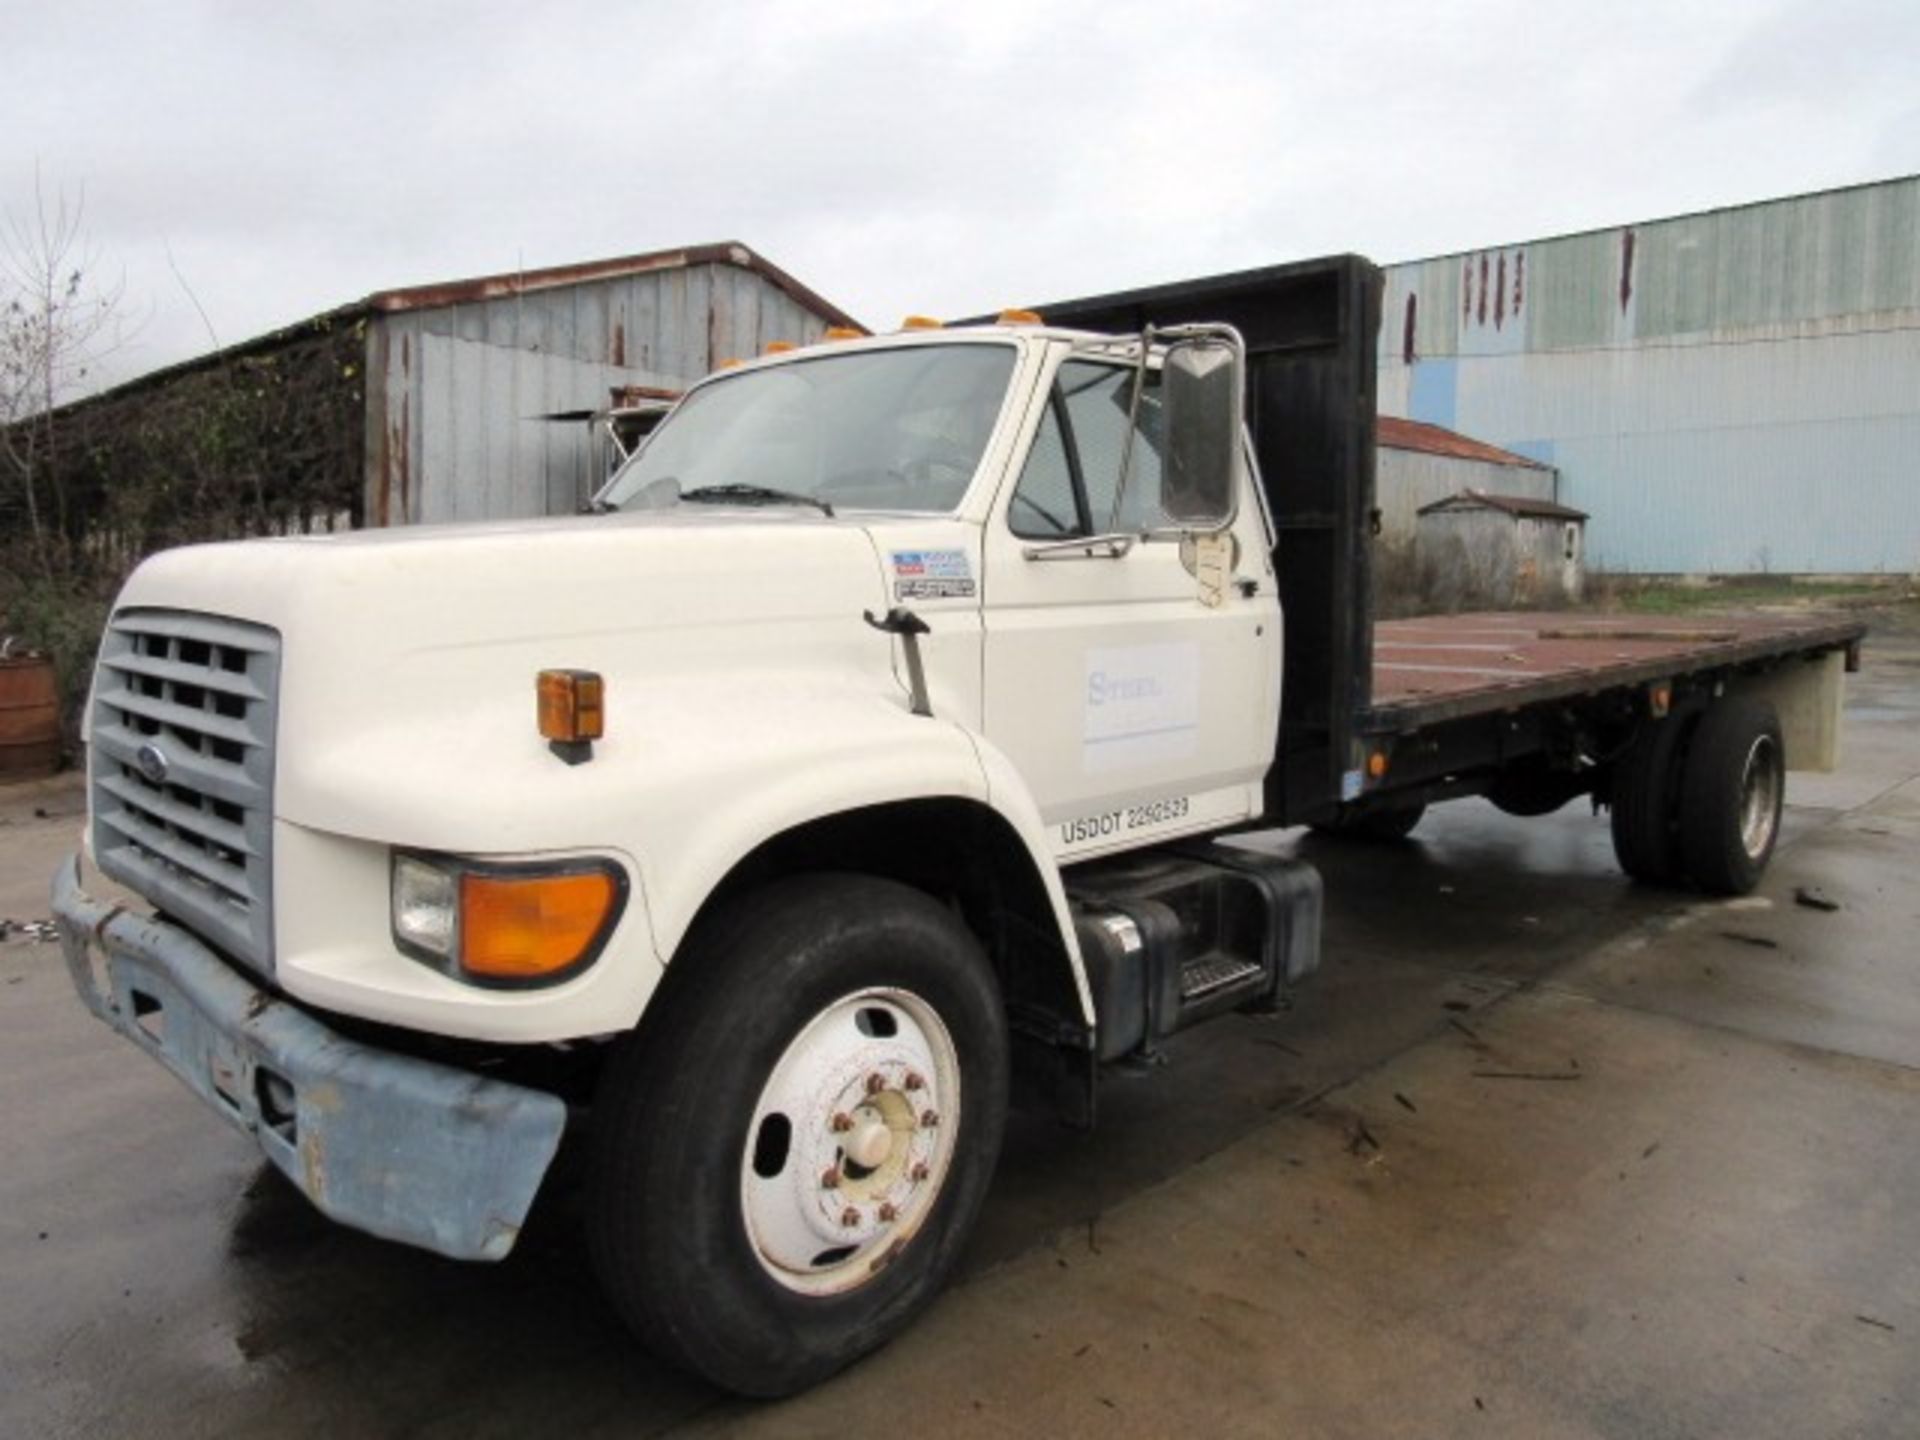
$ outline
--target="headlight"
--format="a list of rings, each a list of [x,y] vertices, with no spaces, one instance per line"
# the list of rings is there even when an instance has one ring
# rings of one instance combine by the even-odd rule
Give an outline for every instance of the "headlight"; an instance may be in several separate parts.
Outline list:
[[[414,949],[443,960],[452,958],[456,933],[457,879],[450,871],[410,855],[395,856],[392,872],[392,926],[395,937],[403,948]]]
[[[444,857],[396,854],[392,864],[391,921],[397,947],[454,977],[493,987],[523,987],[552,983],[579,973],[596,959],[625,905],[625,872],[609,861],[586,859],[537,864],[497,864]]]

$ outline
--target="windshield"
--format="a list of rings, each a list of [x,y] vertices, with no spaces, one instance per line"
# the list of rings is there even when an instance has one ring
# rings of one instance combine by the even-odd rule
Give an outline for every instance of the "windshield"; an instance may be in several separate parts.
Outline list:
[[[959,505],[1000,412],[1015,360],[1015,350],[1001,343],[914,346],[831,355],[742,372],[695,389],[612,480],[599,501],[609,508],[658,506],[705,491],[721,497],[769,496],[857,509],[945,513]]]

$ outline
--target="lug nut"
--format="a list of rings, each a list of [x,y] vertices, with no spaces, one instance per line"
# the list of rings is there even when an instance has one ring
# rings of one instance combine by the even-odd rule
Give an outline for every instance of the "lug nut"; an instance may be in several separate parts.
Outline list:
[[[881,1222],[890,1223],[897,1219],[898,1211],[892,1203],[883,1203],[878,1207],[877,1216]]]
[[[842,1175],[839,1167],[830,1167],[823,1174],[821,1178],[822,1188],[830,1190],[839,1188],[842,1181]]]
[[[911,1180],[917,1183],[926,1181],[930,1174],[929,1166],[923,1162],[919,1162],[913,1165],[909,1173]]]
[[[831,1130],[836,1133],[847,1133],[853,1128],[853,1121],[851,1116],[843,1112],[837,1112],[832,1117],[830,1123]]]
[[[880,1073],[874,1072],[867,1077],[866,1084],[867,1093],[871,1095],[880,1094],[885,1088],[885,1079]]]
[[[922,1089],[925,1081],[919,1074],[909,1071],[904,1080],[904,1088],[911,1093]]]
[[[858,1225],[860,1220],[860,1213],[855,1207],[849,1206],[841,1212],[840,1221],[842,1226],[850,1228]]]
[[[938,1126],[940,1117],[934,1109],[927,1109],[921,1115],[920,1122],[923,1127],[933,1128]]]

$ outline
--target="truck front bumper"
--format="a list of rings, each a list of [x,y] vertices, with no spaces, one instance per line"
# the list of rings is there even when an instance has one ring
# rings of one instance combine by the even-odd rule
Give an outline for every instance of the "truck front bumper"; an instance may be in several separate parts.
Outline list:
[[[189,932],[165,920],[140,916],[83,891],[77,854],[62,863],[53,881],[53,907],[72,981],[92,1013],[165,1065],[216,1112],[257,1141],[263,1152],[322,1212],[349,1226],[460,1259],[497,1260],[509,1253],[560,1140],[567,1109],[559,1097],[345,1039],[307,1012],[251,983]]]

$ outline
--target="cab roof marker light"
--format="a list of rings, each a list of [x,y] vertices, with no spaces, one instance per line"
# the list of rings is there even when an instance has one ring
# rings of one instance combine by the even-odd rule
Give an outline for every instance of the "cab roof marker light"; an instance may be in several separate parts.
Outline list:
[[[794,341],[783,340],[773,340],[766,343],[762,352],[767,355],[773,355],[787,353],[799,348]]]
[[[944,323],[937,318],[913,313],[903,318],[900,327],[901,331],[927,331],[944,329]]]
[[[1010,308],[999,312],[998,323],[1009,325],[1040,325],[1044,323],[1040,314],[1031,310]]]
[[[853,327],[835,325],[827,327],[823,334],[823,341],[839,341],[865,338],[865,332]]]

